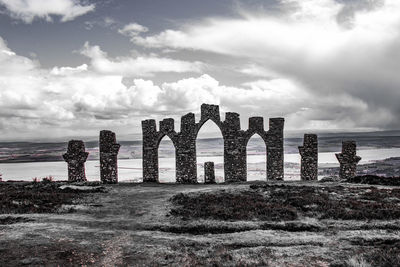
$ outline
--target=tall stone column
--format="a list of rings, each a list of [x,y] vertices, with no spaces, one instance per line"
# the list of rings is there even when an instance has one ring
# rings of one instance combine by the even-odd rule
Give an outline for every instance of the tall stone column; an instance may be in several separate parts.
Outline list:
[[[84,165],[86,161],[89,154],[88,152],[85,152],[85,146],[83,140],[70,140],[68,146],[67,153],[63,154],[63,158],[68,164],[68,181],[73,182],[86,181],[85,171],[85,167]]]
[[[215,176],[215,171],[214,162],[205,162],[204,165],[204,171],[205,183],[208,184],[212,184],[216,183]]]
[[[224,148],[224,170],[225,182],[235,182],[246,181],[246,147],[244,143],[243,132],[240,125],[240,118],[238,113],[227,112],[225,116],[225,120],[223,123],[224,132],[223,130]]]
[[[142,157],[143,169],[143,182],[158,182],[158,147],[157,141],[158,133],[156,129],[156,124],[155,120],[151,119],[142,121],[143,143]]]
[[[267,147],[267,176],[268,180],[284,180],[284,140],[283,136],[284,120],[283,118],[270,118],[269,121],[268,142]]]
[[[181,118],[181,130],[179,136],[177,140],[176,151],[176,182],[179,183],[193,184],[197,183],[197,171],[196,144],[196,130],[195,115],[192,113],[188,113]]]
[[[318,180],[318,140],[316,134],[304,134],[303,146],[298,146],[301,157],[301,180]]]
[[[354,141],[343,141],[342,144],[342,153],[337,153],[336,156],[340,164],[339,178],[343,179],[347,179],[355,177],[356,173],[356,168],[357,164],[361,159],[361,157],[357,156],[356,153],[356,142]]]
[[[110,183],[108,184],[118,183],[118,177],[117,156],[121,145],[116,143],[116,136],[114,132],[106,130],[100,132],[99,142],[100,144],[100,171],[101,181],[104,183]]]

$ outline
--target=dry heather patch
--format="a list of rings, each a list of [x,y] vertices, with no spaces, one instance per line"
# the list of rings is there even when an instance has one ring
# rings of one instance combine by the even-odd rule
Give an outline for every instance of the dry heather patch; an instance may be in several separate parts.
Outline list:
[[[366,184],[377,185],[385,185],[396,186],[400,186],[400,177],[387,177],[372,175],[364,175],[360,176],[357,176],[353,178],[348,179],[347,182],[352,183]]]
[[[63,240],[47,240],[47,242],[38,243],[32,242],[33,243],[19,242],[18,244],[7,242],[3,242],[0,246],[0,251],[2,256],[0,259],[0,266],[96,266],[95,264],[101,256],[98,252],[98,249],[91,247],[83,246]]]
[[[180,193],[171,198],[172,203],[177,206],[171,210],[171,214],[175,216],[179,216],[184,219],[195,218],[213,219],[224,220],[253,220],[255,219],[268,221],[269,220],[275,221],[280,220],[293,220],[297,218],[296,210],[292,207],[276,202],[268,202],[262,194],[253,191],[231,192],[221,190],[216,192],[196,193]]]
[[[391,220],[400,218],[400,189],[379,189],[375,187],[352,187],[336,186],[328,187],[287,185],[277,184],[253,184],[249,189],[230,191],[221,190],[213,192],[193,193],[180,193],[170,199],[174,206],[170,211],[171,215],[180,217],[184,220],[195,218],[225,220],[235,221],[240,220],[285,221],[295,220],[300,217],[307,217],[321,219],[360,220]]]
[[[60,207],[63,205],[71,205],[80,200],[83,195],[87,192],[68,187],[63,189],[59,186],[64,184],[63,183],[47,181],[41,182],[4,182],[0,183],[0,214],[11,214],[34,213],[49,213],[58,212]],[[101,192],[101,190],[88,191],[91,192]],[[73,211],[71,208],[69,212]]]

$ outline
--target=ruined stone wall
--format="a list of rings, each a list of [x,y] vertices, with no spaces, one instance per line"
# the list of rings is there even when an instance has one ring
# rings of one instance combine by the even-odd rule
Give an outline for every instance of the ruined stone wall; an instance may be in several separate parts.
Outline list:
[[[301,180],[318,180],[318,139],[316,134],[304,134],[303,146],[299,146],[299,150],[301,157]]]
[[[275,180],[283,179],[283,132],[284,118],[278,118],[270,119],[270,130],[265,132],[262,117],[254,117],[249,119],[249,128],[246,132],[240,129],[240,121],[239,114],[230,112],[226,113],[225,121],[222,122],[220,118],[219,106],[213,105],[202,104],[201,109],[201,117],[198,123],[195,122],[195,116],[192,112],[184,115],[181,120],[181,130],[178,134],[174,130],[174,123],[173,119],[166,119],[160,122],[160,130],[157,132],[155,120],[148,120],[142,121],[143,139],[143,177],[145,182],[158,182],[158,149],[159,143],[164,136],[168,135],[174,143],[176,154],[176,181],[179,183],[197,183],[197,176],[196,141],[198,133],[203,125],[209,120],[213,121],[220,129],[224,140],[224,161],[225,181],[229,182],[246,181],[247,174],[246,157],[246,149],[247,143],[251,136],[256,133],[262,137],[267,147],[267,178]]]

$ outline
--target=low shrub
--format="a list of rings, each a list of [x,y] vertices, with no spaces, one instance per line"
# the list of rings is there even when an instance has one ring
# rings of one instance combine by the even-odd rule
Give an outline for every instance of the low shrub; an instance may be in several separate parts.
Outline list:
[[[204,218],[224,220],[252,220],[275,221],[293,220],[301,216],[322,219],[363,220],[383,220],[400,219],[400,190],[395,189],[359,188],[346,188],[342,186],[328,187],[299,186],[285,185],[257,184],[249,186],[252,190],[246,190],[227,192],[221,190],[216,192],[178,194],[171,198],[172,203],[176,206],[171,209],[171,215],[187,218]]]

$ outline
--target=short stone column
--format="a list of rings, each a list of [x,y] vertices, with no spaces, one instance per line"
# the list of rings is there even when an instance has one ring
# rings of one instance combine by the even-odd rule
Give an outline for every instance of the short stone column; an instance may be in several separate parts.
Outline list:
[[[301,157],[301,180],[318,180],[318,139],[316,134],[304,134],[303,146],[298,146]]]
[[[355,177],[356,173],[356,167],[357,163],[361,160],[361,157],[357,156],[356,153],[356,142],[354,141],[343,141],[342,144],[342,152],[340,153],[335,154],[340,164],[340,168],[339,175],[340,179],[347,179]]]
[[[63,158],[68,164],[68,181],[73,182],[87,181],[85,174],[85,167],[84,165],[86,161],[89,154],[88,152],[85,152],[85,146],[83,140],[70,140],[68,146],[67,153],[63,154]]]
[[[204,164],[205,182],[207,184],[212,184],[216,183],[215,178],[215,173],[214,162],[205,162]]]
[[[100,155],[100,174],[102,183],[112,184],[113,183],[118,183],[117,157],[121,145],[116,143],[116,136],[114,132],[106,130],[101,130],[99,139]]]

